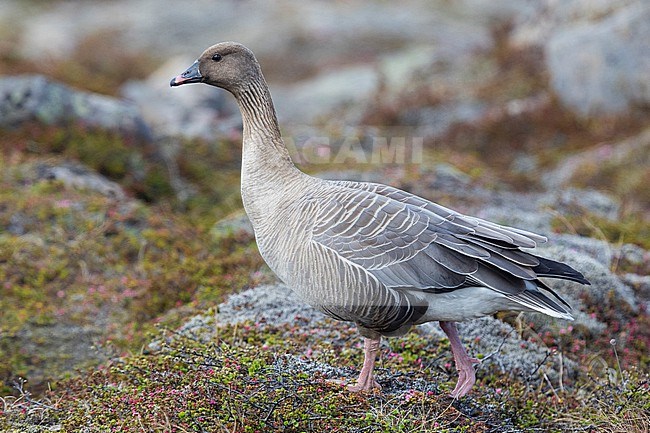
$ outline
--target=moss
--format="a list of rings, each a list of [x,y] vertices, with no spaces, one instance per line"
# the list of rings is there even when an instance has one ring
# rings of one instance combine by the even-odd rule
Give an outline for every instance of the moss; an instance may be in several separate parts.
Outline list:
[[[4,169],[0,178],[0,276],[2,283],[0,301],[3,319],[0,325],[0,378],[8,380],[17,375],[38,376],[32,386],[38,390],[40,380],[61,378],[70,371],[69,354],[62,351],[54,356],[66,361],[59,363],[63,370],[50,364],[54,360],[41,358],[27,350],[16,350],[17,343],[37,348],[44,343],[18,335],[31,335],[30,329],[60,324],[93,328],[101,340],[111,341],[112,350],[124,351],[140,347],[148,330],[170,310],[189,305],[199,308],[222,300],[224,295],[252,283],[251,276],[263,263],[251,238],[227,236],[216,242],[206,224],[196,224],[194,216],[179,212],[159,197],[160,204],[156,205],[130,200],[116,201],[93,192],[67,188],[63,183],[39,178],[34,168],[40,164],[40,152],[35,155],[25,148],[7,146],[2,161]],[[82,140],[80,132],[59,135],[56,130],[41,130],[44,146],[58,143],[45,138],[50,136],[68,144],[56,148],[71,153],[70,141]],[[116,154],[136,152],[116,137],[99,133],[86,141],[96,143],[98,147],[117,144]],[[98,157],[109,171],[110,161],[116,161],[111,150]],[[200,211],[203,216],[218,208],[218,200]],[[171,323],[177,323],[184,315],[173,312],[168,315]],[[129,159],[119,155],[120,165]],[[130,168],[121,182],[133,174]]]
[[[91,371],[83,378],[67,379],[38,401],[15,398],[7,399],[0,426],[31,425],[59,426],[64,431],[89,430],[136,432],[146,425],[149,431],[227,431],[248,432],[278,430],[287,432],[310,431],[436,432],[583,431],[642,432],[649,419],[648,376],[633,368],[623,371],[621,376],[613,382],[610,376],[583,376],[575,391],[530,392],[526,385],[503,376],[471,397],[455,402],[439,392],[406,389],[367,395],[349,393],[338,384],[327,380],[321,373],[307,373],[292,367],[285,349],[295,350],[299,345],[289,346],[287,338],[273,338],[291,330],[248,323],[218,328],[218,337],[205,339],[210,334],[182,334],[165,332],[155,337],[160,343],[157,351],[115,360],[105,367]],[[420,357],[426,342],[416,332],[399,347],[405,360]],[[315,352],[327,355],[332,349],[323,338],[312,341]],[[339,324],[326,328],[333,332],[345,331],[346,327]],[[337,357],[333,361],[340,362],[342,348],[334,347]],[[381,376],[395,374],[385,364]],[[41,411],[38,418],[32,415],[38,407]]]
[[[81,125],[47,126],[36,123],[29,123],[18,129],[0,131],[1,151],[7,157],[11,157],[17,162],[33,160],[37,155],[55,155],[62,158],[76,160],[110,179],[119,183],[128,191],[139,197],[152,201],[159,201],[171,196],[172,189],[166,167],[153,144],[138,138],[126,136],[118,132],[111,132],[93,128],[88,128]]]
[[[192,195],[178,207],[188,214],[198,224],[207,229],[214,223],[215,219],[220,219],[242,208],[239,187],[241,148],[241,143],[223,142],[214,143],[196,139],[198,140],[185,140],[180,143],[183,150],[179,152],[176,160],[179,174],[184,179],[196,189],[196,193]],[[218,207],[213,204],[219,203]]]
[[[552,219],[552,226],[554,230],[562,232],[568,231],[579,235],[602,239],[613,245],[627,243],[637,244],[647,250],[650,249],[650,222],[646,216],[637,212],[627,213],[617,220],[612,220],[591,214],[583,210],[575,212],[567,212],[561,216],[557,216]]]
[[[600,161],[596,159],[591,163],[583,163],[576,165],[570,181],[572,185],[582,188],[597,188],[616,196],[623,204],[624,209],[630,213],[647,213],[650,208],[650,190],[647,186],[647,181],[650,177],[650,143],[642,135],[634,138],[642,144],[622,157],[612,157]],[[600,149],[603,153],[610,152],[615,153],[617,149],[613,146],[604,146]],[[647,215],[640,220],[648,220]]]
[[[215,219],[241,206],[238,196],[238,166],[234,155],[241,149],[197,140],[184,143],[185,151],[165,160],[153,144],[124,134],[86,128],[80,125],[48,126],[32,123],[17,129],[0,131],[0,167],[0,273],[3,283],[0,307],[5,312],[0,327],[0,378],[9,380],[19,374],[34,378],[33,389],[40,389],[39,382],[62,377],[70,372],[70,362],[57,362],[68,355],[62,351],[47,359],[37,357],[35,353],[15,350],[16,343],[36,347],[43,342],[17,340],[18,335],[30,335],[31,327],[61,324],[92,327],[100,337],[98,342],[111,341],[109,351],[137,349],[155,322],[179,323],[189,310],[222,301],[224,295],[266,277],[250,277],[263,264],[252,239],[229,235],[216,242],[209,231]],[[45,179],[40,167],[71,160],[78,161],[121,185],[129,195],[142,199],[146,204],[130,200],[114,201],[95,192],[70,189],[60,182]],[[171,185],[189,185],[190,199],[182,198]],[[172,179],[168,164],[178,164],[177,179]]]
[[[140,138],[75,124],[60,126],[47,126],[36,123],[31,123],[17,129],[0,131],[0,148],[5,158],[13,158],[13,164],[33,160],[45,155],[55,156],[67,160],[76,160],[119,184],[130,194],[147,202],[168,204],[172,212],[179,210],[206,229],[214,222],[215,218],[223,217],[241,207],[238,184],[240,146],[229,142],[213,143],[202,140],[186,140],[181,143],[183,150],[165,158],[157,145]]]

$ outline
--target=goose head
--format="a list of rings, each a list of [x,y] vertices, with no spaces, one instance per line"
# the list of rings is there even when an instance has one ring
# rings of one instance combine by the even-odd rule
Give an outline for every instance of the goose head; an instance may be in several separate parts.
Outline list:
[[[252,82],[260,79],[262,75],[260,67],[252,51],[239,43],[231,42],[223,42],[212,46],[205,50],[197,60],[184,72],[171,80],[170,85],[175,86],[193,83],[203,83],[222,88],[234,94],[246,88]]]

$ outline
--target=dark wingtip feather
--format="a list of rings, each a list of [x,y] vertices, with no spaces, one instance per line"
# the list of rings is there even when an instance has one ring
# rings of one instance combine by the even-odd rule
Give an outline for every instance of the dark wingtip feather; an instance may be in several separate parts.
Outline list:
[[[540,277],[545,277],[569,280],[586,285],[592,285],[584,276],[584,275],[567,264],[537,256],[534,256],[540,261],[539,265],[531,269]]]
[[[538,287],[543,289],[547,291],[552,294],[552,295],[569,309],[569,312],[572,308],[571,305],[565,300],[556,292],[551,288],[540,280],[536,280],[535,283]]]

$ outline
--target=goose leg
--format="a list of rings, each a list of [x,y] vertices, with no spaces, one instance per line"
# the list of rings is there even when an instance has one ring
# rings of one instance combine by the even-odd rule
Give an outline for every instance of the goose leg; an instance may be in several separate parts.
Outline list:
[[[455,323],[451,322],[439,321],[440,326],[449,339],[457,370],[459,371],[459,379],[451,395],[454,398],[462,397],[470,391],[475,382],[475,375],[474,364],[480,363],[478,359],[470,358],[464,348],[459,336]]]
[[[381,340],[380,336],[375,339],[369,338],[364,338],[364,363],[356,385],[349,385],[347,390],[354,392],[367,391],[371,391],[374,389],[381,389],[381,386],[375,381],[373,371],[377,354],[379,350]]]

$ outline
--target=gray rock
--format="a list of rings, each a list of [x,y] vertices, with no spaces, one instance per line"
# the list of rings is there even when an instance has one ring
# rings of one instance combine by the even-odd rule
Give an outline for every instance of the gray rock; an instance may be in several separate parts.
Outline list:
[[[359,0],[335,2],[306,1],[302,2],[253,0],[243,3],[236,0],[224,0],[217,5],[206,0],[188,0],[182,3],[152,0],[117,0],[108,3],[99,1],[75,2],[61,2],[27,15],[21,32],[20,52],[27,57],[36,58],[44,53],[57,57],[68,56],[82,40],[92,34],[115,32],[115,43],[132,52],[161,53],[161,57],[187,51],[188,47],[206,47],[221,40],[236,40],[249,46],[262,55],[262,65],[267,60],[275,60],[278,75],[289,81],[344,58],[358,60],[360,52],[365,58],[404,47],[409,42],[436,44],[456,54],[489,43],[486,27],[457,20],[457,10],[444,1],[407,0],[398,4],[389,2],[369,3]],[[273,37],[269,37],[271,27]]]
[[[321,120],[326,116],[336,113],[334,120],[326,119],[328,124],[358,124],[367,104],[375,102],[379,98],[384,105],[398,99],[403,92],[413,91],[415,83],[445,89],[449,92],[462,94],[464,85],[472,79],[465,76],[468,65],[474,58],[467,52],[450,53],[447,46],[421,46],[417,45],[377,56],[373,61],[322,70],[318,75],[295,83],[282,85],[272,83],[272,91],[280,120],[291,126],[311,123]],[[452,123],[473,121],[483,116],[485,109],[483,105],[467,99],[460,99],[438,107],[429,107],[405,112],[400,123],[419,127],[409,135],[428,136],[440,136]]]
[[[565,234],[550,234],[548,243],[539,246],[541,252],[545,252],[550,258],[555,251],[544,251],[548,249],[559,248],[566,251],[568,255],[585,255],[594,259],[603,266],[609,269],[612,263],[614,252],[610,244],[602,240],[575,235]]]
[[[289,372],[302,373],[306,373],[310,375],[318,374],[327,379],[334,381],[339,381],[344,377],[348,383],[352,382],[358,377],[359,371],[352,368],[341,368],[311,359],[306,359],[290,354],[286,354],[277,358],[272,367],[277,370],[278,375]],[[392,395],[403,396],[415,391],[440,393],[436,381],[433,382],[421,379],[414,379],[403,375],[395,374],[398,372],[390,372],[393,374],[385,374],[380,367],[375,369],[376,376],[382,387],[382,393],[386,395]]]
[[[289,86],[272,86],[274,101],[280,121],[298,124],[309,124],[320,117],[331,113],[336,109],[343,108],[353,102],[358,102],[369,97],[378,85],[378,78],[375,68],[371,65],[365,66],[352,66],[345,68],[338,68],[332,71],[326,71],[315,77]]]
[[[350,368],[340,368],[310,359],[302,358],[288,353],[277,358],[272,367],[277,370],[278,374],[289,372],[313,374],[319,374],[329,379],[339,379],[345,377],[353,378],[355,374],[354,370]]]
[[[624,244],[617,249],[615,254],[617,259],[625,263],[633,266],[637,266],[650,265],[650,251],[646,250],[639,246],[634,244]]]
[[[206,343],[212,340],[214,336],[215,324],[215,319],[213,315],[198,315],[191,318],[180,327],[177,331],[179,334],[199,340]]]
[[[448,188],[457,188],[470,185],[471,180],[470,176],[464,173],[449,163],[437,163],[434,168],[436,186],[443,184]]]
[[[650,3],[638,2],[622,9],[611,16],[599,22],[579,24],[554,32],[545,47],[546,59],[550,75],[550,82],[562,102],[583,116],[623,112],[635,106],[650,104],[650,46],[647,42],[650,38]]]
[[[172,333],[152,340],[147,346],[147,350],[153,352],[158,352],[164,350],[166,344],[181,336],[206,344],[214,340],[215,336],[215,317],[212,315],[197,315],[192,317],[185,322],[177,329]]]
[[[526,153],[521,153],[515,157],[510,167],[513,173],[522,174],[533,173],[539,170],[539,159],[537,156]]]
[[[456,101],[435,106],[426,106],[422,108],[412,110],[408,110],[401,116],[401,122],[407,125],[411,125],[415,127],[415,135],[431,138],[438,138],[448,131],[451,126],[461,123],[470,123],[482,118],[487,113],[487,109],[483,103],[470,100]]]
[[[629,286],[634,290],[640,303],[646,311],[647,311],[650,306],[650,275],[640,275],[628,273],[621,276],[622,281]]]
[[[217,323],[226,323],[230,324],[249,321],[272,326],[298,322],[313,324],[324,320],[326,316],[310,307],[297,297],[292,291],[282,284],[261,286],[238,293],[229,297],[225,303],[219,305],[216,317]]]
[[[33,354],[38,355],[31,358],[32,362],[26,375],[33,386],[53,377],[85,367],[89,364],[96,364],[107,359],[107,355],[95,347],[102,337],[99,326],[92,325],[84,326],[68,323],[58,322],[53,324],[42,326],[27,324],[12,336],[11,343],[15,350],[27,354]]]
[[[547,284],[561,295],[572,306],[572,314],[575,318],[574,325],[581,325],[595,334],[602,332],[607,328],[607,324],[599,321],[583,311],[589,311],[589,307],[595,307],[600,310],[604,308],[612,308],[619,311],[625,311],[627,307],[636,309],[638,305],[636,296],[610,269],[613,258],[613,251],[610,245],[602,240],[565,234],[560,235],[550,234],[548,243],[538,245],[534,252],[537,255],[566,263],[578,270],[590,281],[591,285],[587,286],[569,281],[559,280],[546,280]],[[542,314],[529,314],[530,321],[540,326],[546,326],[558,321]],[[613,305],[610,301],[610,292],[613,293]]]
[[[36,166],[37,176],[39,178],[61,181],[66,187],[84,189],[95,191],[105,196],[117,199],[123,199],[127,196],[120,185],[107,179],[94,171],[78,163],[64,163],[59,165],[40,164]]]
[[[469,350],[473,356],[482,355],[483,357],[479,369],[494,368],[501,373],[520,378],[526,382],[537,382],[542,380],[541,374],[546,373],[554,383],[559,380],[560,362],[564,364],[562,368],[565,373],[573,374],[576,364],[565,359],[561,361],[557,354],[551,353],[550,348],[521,339],[516,330],[510,325],[492,317],[484,317],[473,321],[462,322],[458,324],[459,333],[465,341],[469,342]],[[441,332],[436,324],[430,324],[424,327],[425,331],[438,335],[442,338],[446,338]],[[534,314],[525,314],[524,324],[528,322],[531,316],[538,316]]]
[[[460,14],[474,17],[474,19],[481,20],[490,24],[508,22],[523,17],[528,16],[536,12],[540,2],[539,0],[530,1],[514,0],[504,0],[497,2],[489,0],[460,0],[453,2]]]
[[[508,325],[494,318],[488,317],[460,324],[460,331],[463,339],[470,342],[472,353],[485,355],[483,368],[495,368],[500,372],[523,378],[527,381],[539,381],[541,378],[538,373],[537,367],[543,364],[545,372],[555,381],[559,376],[559,361],[557,357],[548,357],[548,349],[520,339],[516,332]],[[286,324],[298,325],[304,329],[329,328],[333,326],[331,322],[325,322],[326,316],[307,305],[282,284],[262,286],[233,295],[225,302],[219,306],[216,316],[216,323],[229,324],[253,321],[262,329],[266,326],[278,326]],[[418,327],[421,331],[438,339],[446,338],[436,324],[431,323]],[[318,370],[326,372],[328,377],[341,376],[340,369],[324,368],[318,366]],[[565,360],[564,368],[567,372],[573,364]],[[348,372],[346,376],[354,377]]]
[[[307,1],[270,3],[259,0],[251,0],[244,4],[236,0],[224,0],[217,6],[204,0],[188,0],[182,3],[148,0],[116,1],[61,2],[22,16],[15,32],[20,36],[16,51],[27,58],[36,60],[45,54],[54,58],[70,57],[83,41],[98,34],[113,38],[113,43],[131,54],[146,52],[152,57],[168,58],[180,53],[198,56],[202,49],[219,41],[231,39],[244,43],[255,51],[271,85],[279,117],[285,123],[304,124],[334,112],[341,119],[340,107],[354,99],[356,108],[346,119],[358,119],[365,104],[377,88],[381,80],[390,95],[411,85],[410,77],[421,71],[431,70],[432,63],[453,64],[447,81],[452,82],[467,69],[465,64],[476,52],[491,47],[490,22],[479,14],[459,14],[459,7],[444,1],[407,0],[396,5],[390,2],[370,3],[359,0],[336,2]],[[130,85],[124,91],[136,101],[152,100],[150,113],[162,113],[160,126],[175,131],[181,126],[155,102],[160,95]],[[205,136],[210,119],[203,118],[181,128],[193,135]],[[164,83],[181,71],[175,71]],[[144,114],[151,121],[149,113]],[[171,119],[171,125],[164,124]]]
[[[543,245],[537,254],[566,263],[579,270],[590,282],[591,286],[585,286],[568,281],[554,280],[549,285],[571,304],[575,311],[586,310],[590,307],[595,307],[600,310],[607,308],[615,309],[612,313],[621,315],[628,308],[638,310],[638,303],[634,292],[610,271],[611,251],[607,253],[603,251],[589,253],[589,248],[594,247],[599,241],[591,239],[564,235],[561,240],[553,239],[549,245]],[[578,239],[588,240],[588,245],[581,245]],[[589,328],[590,323],[582,323]],[[575,320],[580,323],[579,318]]]
[[[30,215],[26,215],[25,213],[21,212],[17,212],[12,214],[9,221],[9,224],[6,228],[7,232],[17,236],[22,236],[28,232],[26,226],[31,223],[34,218]]]
[[[617,219],[620,211],[620,204],[612,198],[602,192],[594,190],[588,190],[572,188],[568,188],[553,193],[549,193],[547,198],[554,201],[547,204],[563,214],[575,214],[576,212],[585,210],[592,214],[605,218],[613,220]]]
[[[0,127],[15,127],[30,121],[38,121],[48,124],[63,124],[74,122],[84,125],[106,129],[126,134],[149,138],[151,134],[149,129],[134,105],[125,101],[97,94],[75,90],[67,86],[38,75],[27,75],[0,78]]]
[[[547,197],[543,194],[511,192],[505,187],[500,186],[498,191],[482,188],[478,188],[470,186],[464,189],[457,188],[447,191],[451,194],[460,198],[464,197],[468,200],[472,200],[475,204],[468,209],[463,210],[464,213],[501,224],[523,229],[547,236],[551,231],[551,222],[553,214],[545,210],[543,202]]]
[[[212,236],[217,240],[236,235],[244,235],[253,238],[254,236],[254,231],[250,220],[244,211],[240,211],[215,223],[211,230]]]
[[[529,211],[525,208],[500,206],[493,206],[488,204],[475,214],[476,216],[485,219],[499,223],[533,232],[547,237],[551,231],[551,222],[553,215],[550,213],[538,213],[538,211]],[[524,200],[528,200],[534,203],[536,198],[524,195],[520,195],[517,204],[524,203]]]

